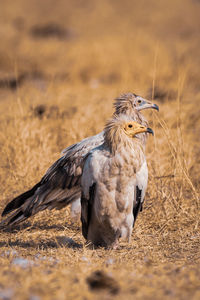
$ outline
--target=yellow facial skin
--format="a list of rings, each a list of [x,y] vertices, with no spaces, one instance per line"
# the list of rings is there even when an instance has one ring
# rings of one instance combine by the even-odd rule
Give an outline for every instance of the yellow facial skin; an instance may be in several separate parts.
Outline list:
[[[138,123],[134,121],[129,122],[125,123],[124,128],[125,133],[131,138],[134,138],[135,135],[139,133],[142,133],[147,132],[152,134],[152,135],[154,134],[152,129],[141,125]]]

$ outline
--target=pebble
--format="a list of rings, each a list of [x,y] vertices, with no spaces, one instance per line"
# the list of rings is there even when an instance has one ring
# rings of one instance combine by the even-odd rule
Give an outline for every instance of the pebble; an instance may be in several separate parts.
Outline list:
[[[15,265],[19,266],[24,269],[25,269],[34,265],[35,264],[34,261],[22,258],[23,257],[16,257],[18,258],[14,258],[12,261],[12,264]]]

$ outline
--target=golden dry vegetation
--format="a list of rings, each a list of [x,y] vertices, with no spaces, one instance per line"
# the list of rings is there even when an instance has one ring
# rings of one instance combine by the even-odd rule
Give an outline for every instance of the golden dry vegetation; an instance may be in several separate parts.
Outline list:
[[[67,146],[86,137],[102,130],[106,119],[112,115],[112,100],[121,93],[131,91],[153,100],[160,106],[160,112],[144,112],[155,132],[155,138],[149,137],[147,155],[149,170],[149,183],[143,212],[140,214],[133,232],[131,244],[122,243],[119,250],[88,249],[80,232],[80,224],[72,224],[69,218],[69,210],[53,211],[45,211],[30,219],[19,227],[0,231],[0,299],[28,299],[32,300],[51,299],[200,299],[199,171],[200,91],[200,58],[199,54],[200,0],[175,0],[171,1],[143,0],[138,1],[118,0],[84,1],[50,0],[42,1],[8,0],[1,3],[0,16],[0,31],[1,35],[0,52],[0,156],[1,208],[16,195],[26,190],[38,181],[48,168],[60,155],[60,151]],[[105,272],[104,276],[91,274],[98,270]],[[97,277],[96,285],[87,279]]]

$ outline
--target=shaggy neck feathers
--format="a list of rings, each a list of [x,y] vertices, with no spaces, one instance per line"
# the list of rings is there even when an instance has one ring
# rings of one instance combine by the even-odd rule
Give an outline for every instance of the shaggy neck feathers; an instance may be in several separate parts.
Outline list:
[[[141,139],[142,134],[139,134],[133,138],[128,137],[125,133],[123,129],[123,119],[120,123],[118,117],[114,118],[107,122],[107,123],[104,130],[104,135],[105,143],[108,147],[110,151],[112,154],[116,154],[116,152],[122,152],[122,149],[130,153],[139,147],[139,148],[144,150],[144,146],[143,139]]]

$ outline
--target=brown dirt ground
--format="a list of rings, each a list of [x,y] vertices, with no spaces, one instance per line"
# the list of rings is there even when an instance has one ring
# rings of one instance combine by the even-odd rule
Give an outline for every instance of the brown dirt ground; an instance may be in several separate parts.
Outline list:
[[[123,1],[93,1],[36,0],[28,1],[22,0],[14,1],[8,0],[1,3],[0,16],[0,31],[1,35],[0,52],[0,155],[1,209],[11,199],[37,182],[47,169],[59,156],[62,149],[73,143],[102,130],[105,121],[112,113],[112,100],[122,92],[131,91],[154,100],[160,107],[160,113],[144,112],[155,132],[155,138],[149,137],[147,155],[149,170],[149,183],[143,212],[139,215],[130,244],[122,243],[119,250],[89,249],[80,233],[80,224],[70,223],[68,208],[58,211],[44,211],[17,228],[0,231],[0,299],[28,299],[32,300],[49,299],[142,299],[200,299],[199,171],[200,87],[200,58],[199,54],[200,0],[155,1],[157,0]],[[99,280],[100,289],[91,288],[87,279],[96,270],[105,271],[105,278]]]

